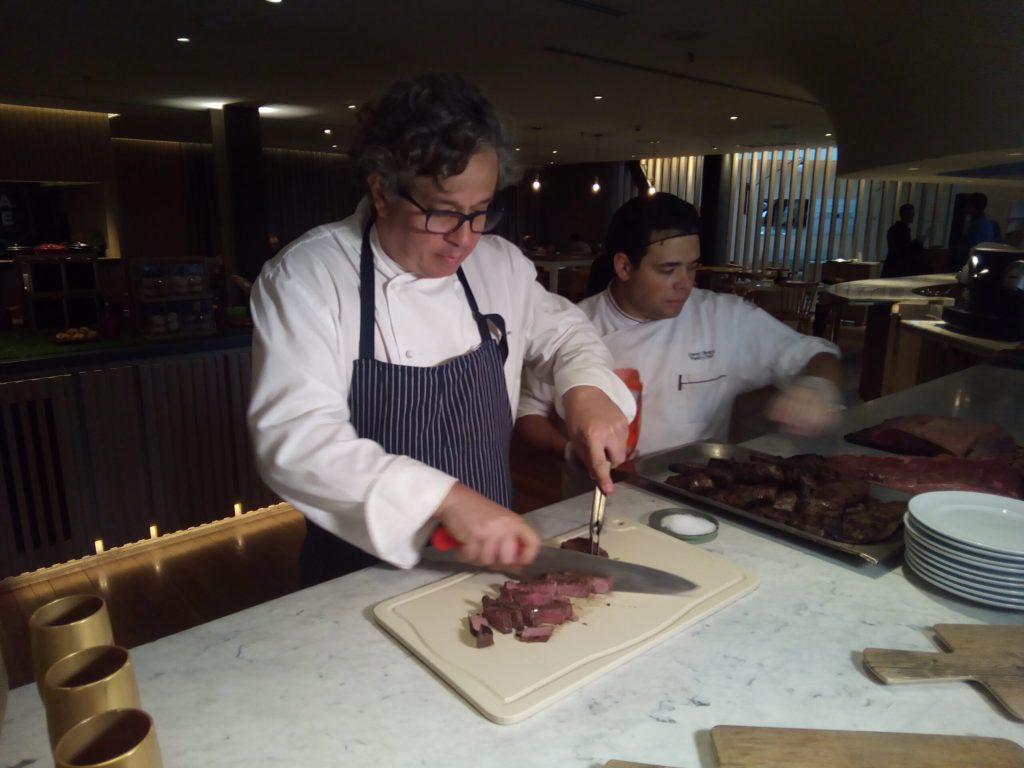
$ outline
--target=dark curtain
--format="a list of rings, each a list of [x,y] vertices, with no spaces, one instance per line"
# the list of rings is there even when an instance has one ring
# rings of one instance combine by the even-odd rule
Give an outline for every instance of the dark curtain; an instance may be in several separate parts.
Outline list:
[[[318,225],[342,219],[354,212],[365,191],[365,182],[358,177],[349,159],[340,155],[329,153],[264,148],[263,156],[268,228],[272,241],[276,238],[277,247],[282,247],[306,231]]]

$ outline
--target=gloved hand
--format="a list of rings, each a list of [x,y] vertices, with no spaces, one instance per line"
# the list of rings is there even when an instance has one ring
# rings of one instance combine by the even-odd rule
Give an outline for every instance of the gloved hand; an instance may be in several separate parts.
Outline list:
[[[840,391],[830,380],[816,376],[803,376],[794,380],[777,395],[768,407],[767,416],[781,426],[784,430],[800,436],[813,437],[821,434],[837,426],[843,409]]]

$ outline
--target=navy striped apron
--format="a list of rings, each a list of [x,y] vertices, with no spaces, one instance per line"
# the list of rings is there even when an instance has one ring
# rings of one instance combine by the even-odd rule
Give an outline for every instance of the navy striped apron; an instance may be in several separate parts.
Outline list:
[[[354,361],[348,401],[353,426],[359,436],[379,443],[388,453],[409,456],[452,476],[497,503],[510,508],[514,505],[509,455],[513,424],[503,367],[509,352],[504,319],[498,314],[481,314],[462,268],[457,273],[482,339],[478,349],[434,367],[411,367],[374,360],[375,291],[373,257],[369,236],[374,219],[372,215],[363,233],[360,270],[360,329],[359,358]],[[307,531],[302,550],[301,575],[303,587],[379,562],[376,558],[307,520]],[[492,326],[501,341],[492,338]]]

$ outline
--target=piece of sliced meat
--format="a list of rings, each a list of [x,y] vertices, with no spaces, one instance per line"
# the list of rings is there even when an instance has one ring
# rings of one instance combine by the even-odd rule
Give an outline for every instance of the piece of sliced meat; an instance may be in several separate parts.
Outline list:
[[[546,626],[525,627],[522,631],[517,633],[518,639],[524,642],[547,642],[550,638],[554,630],[554,626],[544,625]]]
[[[590,540],[586,537],[576,537],[562,542],[560,545],[561,548],[588,554],[592,554]],[[607,551],[599,547],[596,556],[608,557]]]
[[[471,634],[476,638],[476,648],[491,647],[494,643],[493,632],[489,624],[482,614],[474,614],[469,617],[468,621]]]
[[[962,458],[979,458],[1008,455],[1012,455],[1016,449],[1015,440],[1007,431],[998,425],[938,415],[914,414],[887,419],[870,430],[867,437],[872,445],[884,450],[917,455],[934,456],[946,453]]]
[[[880,456],[856,454],[840,454],[828,458],[830,463],[845,474],[862,478],[887,487],[911,493],[944,490],[976,491],[1020,498],[1024,489],[1024,481],[1009,459],[963,459],[946,455],[934,457],[894,456]]]

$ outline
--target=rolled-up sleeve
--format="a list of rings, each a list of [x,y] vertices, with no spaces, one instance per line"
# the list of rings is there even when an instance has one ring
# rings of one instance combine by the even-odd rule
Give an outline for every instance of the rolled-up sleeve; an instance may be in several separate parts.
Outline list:
[[[415,565],[430,531],[429,520],[457,480],[410,457],[389,454],[375,441],[359,438],[352,424],[347,400],[354,350],[346,349],[338,312],[305,286],[309,275],[291,276],[285,261],[270,262],[253,288],[251,303],[253,322],[253,389],[248,411],[248,421],[260,473],[269,486],[319,526],[403,569]]]

